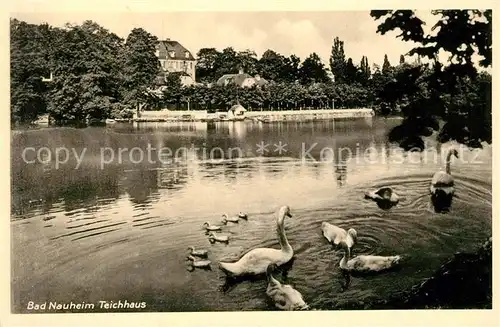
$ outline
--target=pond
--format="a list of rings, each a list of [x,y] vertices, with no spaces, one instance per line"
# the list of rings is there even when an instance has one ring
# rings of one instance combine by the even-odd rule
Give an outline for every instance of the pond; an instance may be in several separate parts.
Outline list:
[[[138,125],[117,124],[110,128],[50,128],[12,132],[11,148],[12,198],[11,232],[12,238],[12,311],[18,313],[30,312],[28,302],[93,303],[100,301],[146,302],[146,307],[139,311],[222,311],[275,309],[265,295],[267,284],[264,276],[229,284],[217,266],[217,261],[234,261],[254,247],[279,247],[276,231],[276,211],[283,205],[290,206],[293,217],[285,220],[286,234],[295,253],[293,262],[281,279],[294,286],[313,309],[324,310],[346,309],[353,303],[366,303],[392,297],[427,278],[457,251],[473,251],[492,234],[492,151],[490,146],[479,150],[468,150],[453,144],[435,144],[431,137],[426,153],[404,153],[387,143],[387,132],[400,122],[395,119],[374,118],[336,121],[263,123],[251,122],[189,123],[142,123]],[[332,248],[322,235],[320,224],[325,221],[346,228],[355,228],[359,234],[354,254],[403,255],[400,269],[370,276],[350,278],[349,283],[338,268],[342,253]],[[443,156],[451,146],[459,149],[460,157],[451,163],[457,195],[448,213],[435,213],[430,204],[429,186],[433,173],[444,167]],[[203,222],[220,225],[222,214],[237,215],[240,211],[248,214],[248,219],[222,227],[222,232],[230,237],[229,243],[211,243],[202,227]],[[384,186],[390,186],[401,198],[399,204],[387,211],[364,199],[364,192]],[[208,250],[212,269],[188,271],[186,258],[189,246]]]

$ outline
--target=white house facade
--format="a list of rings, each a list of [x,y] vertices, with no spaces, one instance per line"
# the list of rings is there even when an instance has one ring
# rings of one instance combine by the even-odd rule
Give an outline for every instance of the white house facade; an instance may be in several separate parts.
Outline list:
[[[165,72],[176,72],[181,73],[181,81],[183,85],[190,85],[195,84],[196,78],[196,60],[189,50],[188,50],[178,42],[168,39],[158,42],[156,49],[156,55],[159,59],[161,68]]]

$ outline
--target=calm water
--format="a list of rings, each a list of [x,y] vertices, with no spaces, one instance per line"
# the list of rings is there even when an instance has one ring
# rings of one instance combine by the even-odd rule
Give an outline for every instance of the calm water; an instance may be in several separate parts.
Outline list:
[[[410,154],[405,157],[391,150],[386,141],[386,133],[398,120],[381,120],[360,121],[293,122],[269,124],[248,123],[192,124],[144,124],[134,128],[128,125],[105,128],[72,129],[64,128],[12,132],[12,308],[14,312],[25,312],[28,301],[95,302],[101,300],[147,302],[147,311],[268,310],[273,308],[265,296],[266,281],[257,279],[241,282],[223,290],[225,279],[216,262],[234,260],[253,247],[279,247],[275,229],[275,212],[281,205],[290,205],[294,217],[285,221],[287,236],[295,251],[295,259],[285,280],[295,286],[313,309],[343,309],[351,304],[388,298],[428,277],[455,252],[473,250],[491,235],[491,148],[462,152],[466,160],[452,162],[452,171],[456,181],[457,196],[449,214],[436,214],[431,210],[428,188],[432,174],[443,166],[442,160],[434,161],[419,154]],[[342,253],[334,251],[322,236],[320,226],[323,221],[358,230],[359,244],[354,252],[383,255],[402,254],[405,259],[400,270],[368,277],[352,277],[349,286],[337,267]],[[157,153],[139,163],[137,149],[131,159],[125,151],[119,161],[118,150],[137,147],[145,151],[148,145],[155,148],[168,147],[173,150],[194,146],[203,150],[178,163],[159,162]],[[24,164],[21,153],[27,147],[56,149],[63,146],[79,155],[86,149],[79,168],[74,156],[57,168],[54,157],[40,156],[45,163]],[[223,227],[223,232],[231,237],[229,244],[211,244],[202,228],[203,222],[220,223],[222,213],[233,215],[241,211],[248,212],[249,220]],[[390,185],[402,198],[400,204],[388,211],[381,210],[374,203],[362,199],[365,190]],[[213,270],[187,271],[186,258],[188,245],[208,249]],[[372,162],[363,159],[363,152],[369,147],[376,147]],[[228,148],[241,148],[242,159],[229,158]],[[261,141],[271,144],[262,156],[255,150]],[[348,160],[345,150],[339,159],[338,148],[350,148],[355,158]],[[223,149],[211,151],[218,160],[208,160],[203,155],[216,147]],[[306,151],[312,147],[308,161],[300,159],[303,146]],[[287,145],[280,155],[275,146],[280,141]],[[101,167],[101,152],[105,147],[107,164]],[[312,162],[312,158],[333,158],[324,162]],[[451,145],[445,144],[439,148],[443,153]],[[33,159],[33,152],[27,152],[27,160]],[[110,160],[111,151],[116,153],[114,160]]]

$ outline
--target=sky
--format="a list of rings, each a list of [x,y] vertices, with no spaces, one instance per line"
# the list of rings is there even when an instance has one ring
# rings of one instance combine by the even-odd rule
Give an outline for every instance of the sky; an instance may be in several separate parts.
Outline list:
[[[347,58],[352,57],[354,64],[359,64],[362,56],[367,56],[371,67],[375,63],[381,66],[386,53],[391,64],[397,64],[401,54],[406,54],[414,44],[396,39],[397,33],[393,32],[384,35],[376,34],[378,22],[369,16],[369,11],[297,11],[229,12],[225,11],[213,12],[160,12],[152,13],[135,11],[109,12],[36,12],[12,13],[11,17],[31,23],[48,23],[54,26],[62,26],[66,23],[80,24],[86,20],[92,20],[124,39],[134,27],[140,27],[161,39],[177,40],[195,55],[200,48],[213,47],[221,50],[226,47],[232,47],[238,51],[249,49],[255,51],[259,58],[268,48],[286,56],[294,54],[303,60],[313,52],[316,52],[327,66],[334,38],[338,36],[344,43],[344,48]],[[419,12],[424,18],[433,19],[429,11]]]

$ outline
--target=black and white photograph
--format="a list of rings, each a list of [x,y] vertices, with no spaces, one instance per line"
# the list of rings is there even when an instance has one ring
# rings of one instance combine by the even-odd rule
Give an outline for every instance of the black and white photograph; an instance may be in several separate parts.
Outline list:
[[[40,5],[37,10],[10,12],[10,262],[10,310],[11,315],[152,313],[276,311],[330,311],[334,311],[411,310],[493,310],[492,245],[493,241],[492,32],[493,9],[392,9],[335,10],[171,11],[99,11],[98,7],[72,12],[52,12]]]

